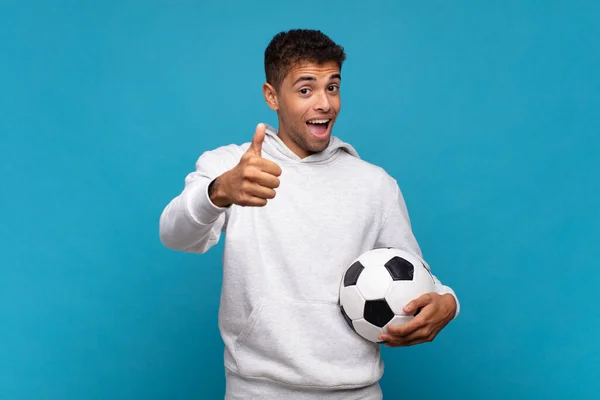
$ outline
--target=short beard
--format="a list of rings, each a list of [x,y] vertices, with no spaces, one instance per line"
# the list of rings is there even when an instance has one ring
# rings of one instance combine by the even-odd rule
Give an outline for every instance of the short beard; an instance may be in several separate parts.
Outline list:
[[[299,129],[304,128],[293,125],[289,127],[288,132],[291,139],[295,142],[302,148],[308,152],[312,154],[318,153],[323,151],[329,146],[329,141],[323,145],[311,146],[307,141],[305,136],[299,133]]]

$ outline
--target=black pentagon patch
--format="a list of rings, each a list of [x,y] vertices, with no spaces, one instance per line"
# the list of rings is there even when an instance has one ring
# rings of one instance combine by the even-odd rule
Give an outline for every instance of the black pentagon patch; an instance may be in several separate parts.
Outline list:
[[[403,280],[413,280],[414,272],[414,266],[409,261],[397,256],[395,256],[387,262],[386,261],[385,268],[388,270],[394,281]]]
[[[383,298],[379,300],[372,300],[366,301],[363,316],[365,320],[376,326],[381,328],[385,326],[394,316],[393,312],[387,303]]]
[[[344,287],[347,287],[352,285],[356,285],[358,279],[361,273],[364,269],[364,266],[359,262],[357,261],[351,265],[346,272],[344,278]]]
[[[354,329],[352,322],[352,321],[349,317],[345,311],[343,307],[341,307],[341,312],[345,320],[352,329]]]

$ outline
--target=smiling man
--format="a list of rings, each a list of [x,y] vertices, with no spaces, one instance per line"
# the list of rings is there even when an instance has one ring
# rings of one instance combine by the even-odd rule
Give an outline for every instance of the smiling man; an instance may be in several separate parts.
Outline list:
[[[265,51],[265,82],[263,92],[266,103],[278,115],[278,129],[259,123],[251,140],[242,144],[229,144],[203,153],[196,162],[196,170],[186,176],[183,191],[169,202],[160,217],[160,237],[165,246],[184,252],[206,253],[225,235],[222,293],[219,314],[219,327],[225,346],[226,399],[371,400],[383,398],[379,382],[384,372],[379,345],[364,340],[347,325],[338,306],[339,287],[344,271],[360,254],[378,247],[395,247],[423,257],[412,230],[403,197],[396,180],[379,167],[362,160],[351,145],[331,134],[341,108],[340,93],[342,65],[346,57],[344,49],[318,30],[292,30],[276,34]],[[452,289],[435,277],[436,290],[414,300],[404,311],[419,314],[409,323],[392,329],[380,338],[389,346],[408,346],[430,341],[459,313],[459,303]]]
[[[270,108],[278,112],[279,137],[291,150],[302,158],[326,149],[329,144],[331,132],[341,106],[339,93],[341,80],[341,68],[345,55],[342,48],[332,44],[328,49],[323,42],[322,53],[314,56],[315,60],[300,52],[297,46],[302,44],[302,33],[281,34],[275,38],[265,53],[265,65],[267,80],[263,87],[264,96]]]

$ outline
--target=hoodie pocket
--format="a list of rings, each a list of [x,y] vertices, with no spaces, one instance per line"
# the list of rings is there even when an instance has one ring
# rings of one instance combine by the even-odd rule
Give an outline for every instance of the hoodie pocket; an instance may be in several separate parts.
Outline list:
[[[371,384],[381,377],[382,369],[379,346],[363,339],[348,326],[342,316],[338,304],[309,302],[294,302],[268,299],[264,301],[255,309],[235,342],[235,357],[239,374],[250,377],[265,378],[291,385],[321,387],[356,387]]]

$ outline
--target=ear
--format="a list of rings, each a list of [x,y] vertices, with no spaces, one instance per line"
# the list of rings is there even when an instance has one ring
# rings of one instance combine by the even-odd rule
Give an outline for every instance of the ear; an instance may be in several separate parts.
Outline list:
[[[263,85],[263,93],[265,100],[267,104],[272,110],[277,111],[279,108],[278,99],[276,91],[272,86],[272,85],[266,82]]]

